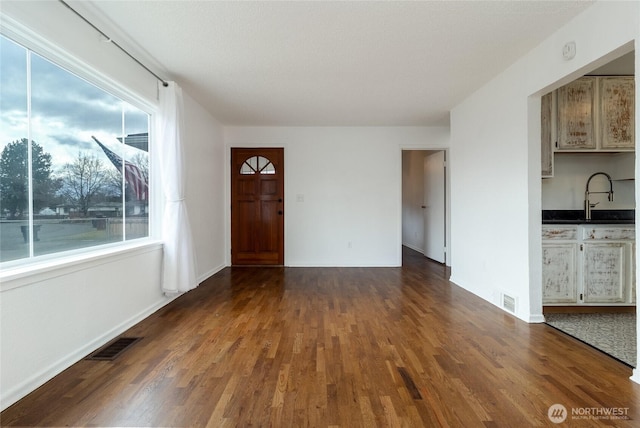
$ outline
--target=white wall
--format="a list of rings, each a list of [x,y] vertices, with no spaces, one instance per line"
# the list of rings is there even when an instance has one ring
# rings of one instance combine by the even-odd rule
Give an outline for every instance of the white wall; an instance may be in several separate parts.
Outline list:
[[[635,153],[603,154],[563,153],[555,155],[554,177],[542,179],[542,209],[582,210],[587,179],[594,173],[601,171],[608,173],[613,178],[614,201],[609,202],[606,195],[592,195],[591,202],[598,203],[594,210],[611,209],[635,209],[635,183],[633,179],[635,172]],[[590,183],[590,191],[607,191],[609,187],[608,182],[604,176],[597,176]]]
[[[158,243],[151,243],[123,252],[104,251],[98,255],[88,250],[85,261],[78,259],[32,273],[24,273],[5,277],[0,286],[0,405],[5,408],[75,362],[169,302],[161,292],[160,277],[162,246]],[[185,127],[187,172],[187,202],[196,246],[198,279],[204,279],[225,265],[224,150],[222,127],[201,106],[185,93]],[[2,19],[22,24],[40,34],[49,48],[70,59],[77,58],[86,62],[86,68],[102,72],[101,82],[110,82],[116,87],[121,85],[135,92],[134,96],[152,105],[156,105],[157,81],[120,52],[100,41],[95,32],[57,2],[2,2]],[[18,35],[41,42],[40,38],[21,31],[18,24]]]
[[[225,197],[225,151],[222,126],[194,100],[186,93],[184,97],[185,109],[185,160],[187,177],[186,198],[190,221],[193,232],[196,260],[197,277],[200,282],[226,266],[225,251],[225,226],[226,222]]]
[[[451,142],[450,157],[452,188],[452,281],[493,303],[498,304],[501,290],[519,299],[516,316],[529,321],[542,321],[541,282],[541,248],[540,105],[539,96],[631,50],[640,37],[640,2],[597,2],[529,53],[453,109],[451,113]],[[568,62],[562,58],[562,46],[569,41],[576,41],[578,55]],[[640,97],[636,97],[636,113],[639,109]]]
[[[167,299],[163,296],[159,287],[162,248],[158,245],[117,256],[111,255],[67,269],[31,276],[23,280],[3,282],[0,294],[0,356],[2,363],[0,367],[0,391],[3,409],[162,306]]]
[[[285,159],[285,264],[289,266],[399,266],[401,262],[401,184],[402,148],[448,148],[448,130],[444,128],[408,127],[226,127],[225,142],[230,147],[242,147],[261,146],[284,147]]]

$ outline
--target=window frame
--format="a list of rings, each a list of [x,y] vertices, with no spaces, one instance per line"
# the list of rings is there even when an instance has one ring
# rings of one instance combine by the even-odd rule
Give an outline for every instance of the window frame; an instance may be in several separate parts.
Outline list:
[[[118,259],[121,255],[163,248],[160,240],[162,211],[161,182],[156,171],[158,167],[158,156],[153,143],[158,110],[157,100],[150,101],[123,84],[116,81],[29,28],[5,15],[0,18],[0,34],[35,54],[39,55],[59,67],[139,109],[149,115],[149,188],[148,203],[149,217],[148,236],[132,240],[127,240],[13,260],[0,263],[0,292],[9,289],[61,275],[61,272],[70,272],[86,269],[88,265],[101,264],[111,257]]]

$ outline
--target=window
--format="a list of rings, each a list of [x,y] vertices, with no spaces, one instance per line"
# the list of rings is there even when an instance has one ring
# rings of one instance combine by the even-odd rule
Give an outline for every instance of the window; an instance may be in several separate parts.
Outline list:
[[[12,261],[20,263],[39,256],[141,238],[149,236],[149,166],[148,145],[150,114],[99,88],[7,38],[0,35],[0,263]]]
[[[275,174],[276,172],[274,166],[269,159],[261,156],[254,156],[246,160],[245,160],[241,167],[240,174],[244,175],[261,174]]]

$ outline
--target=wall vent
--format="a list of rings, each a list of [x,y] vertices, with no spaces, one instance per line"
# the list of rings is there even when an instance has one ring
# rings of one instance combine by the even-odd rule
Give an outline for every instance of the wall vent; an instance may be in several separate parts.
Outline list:
[[[111,361],[116,359],[120,355],[127,349],[142,338],[140,337],[121,337],[103,347],[90,355],[85,359],[90,360],[104,360]]]
[[[512,313],[516,313],[516,298],[512,296],[502,293],[501,296],[501,304],[502,308]]]

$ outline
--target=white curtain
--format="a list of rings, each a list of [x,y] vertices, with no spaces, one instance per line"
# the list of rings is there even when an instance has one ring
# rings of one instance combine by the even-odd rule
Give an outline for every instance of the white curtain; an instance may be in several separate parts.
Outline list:
[[[159,152],[160,170],[162,178],[165,201],[162,229],[162,236],[164,248],[163,273],[162,289],[167,294],[173,294],[185,292],[197,287],[193,242],[185,198],[185,168],[183,162],[183,133],[184,129],[183,120],[183,101],[181,88],[173,82],[169,82],[169,87],[159,86],[159,93],[160,109],[156,129],[156,147]]]

